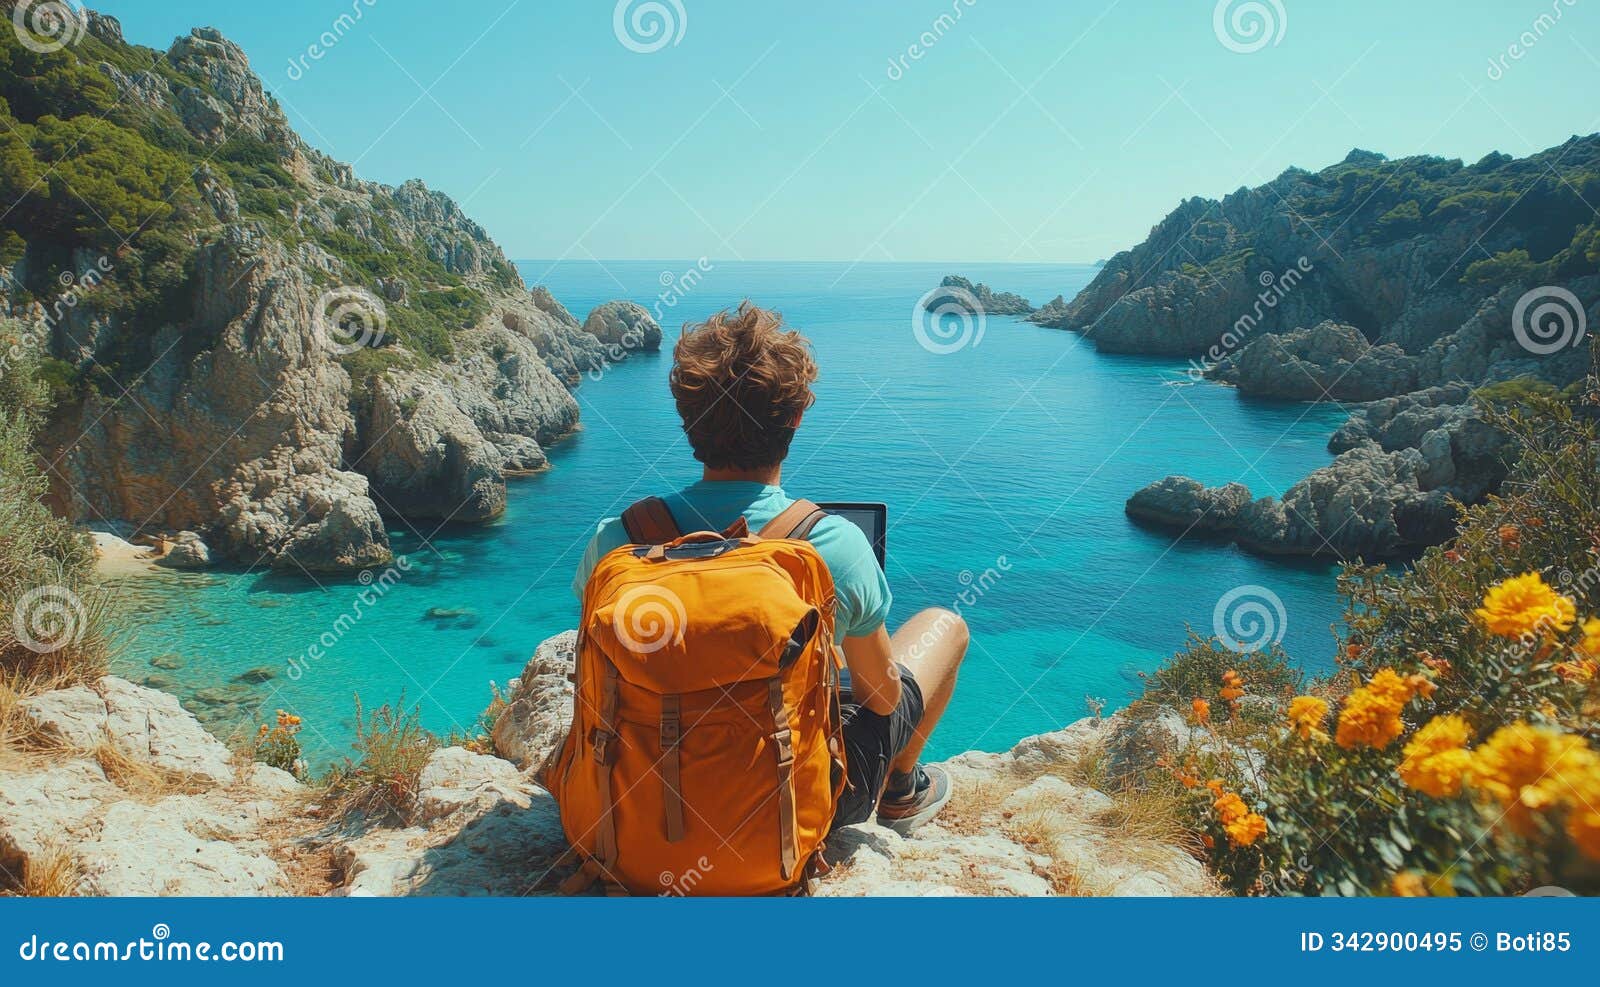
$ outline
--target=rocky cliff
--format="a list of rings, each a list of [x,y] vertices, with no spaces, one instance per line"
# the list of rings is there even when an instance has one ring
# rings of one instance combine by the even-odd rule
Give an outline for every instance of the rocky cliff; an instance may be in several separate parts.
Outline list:
[[[1422,157],[1392,161],[1363,150],[1316,174],[1293,168],[1271,182],[1215,200],[1190,198],[1156,226],[1147,241],[1112,258],[1076,299],[1056,299],[1031,317],[1040,324],[1084,333],[1101,351],[1190,357],[1192,376],[1230,383],[1244,395],[1282,400],[1366,402],[1331,447],[1340,457],[1278,498],[1265,498],[1226,522],[1219,521],[1217,492],[1195,492],[1177,476],[1138,493],[1128,503],[1129,514],[1157,523],[1235,529],[1242,543],[1263,552],[1380,558],[1445,539],[1455,528],[1447,497],[1474,503],[1505,476],[1505,443],[1479,416],[1473,389],[1521,377],[1562,387],[1579,380],[1593,364],[1585,334],[1600,316],[1600,223],[1583,203],[1600,190],[1600,135],[1590,135],[1520,160],[1495,153],[1474,164]],[[1402,423],[1367,446],[1358,434],[1397,416]]]
[[[58,406],[44,438],[57,510],[79,520],[146,532],[192,530],[233,560],[306,570],[344,570],[381,564],[390,557],[385,516],[479,522],[504,510],[506,477],[544,467],[544,446],[577,427],[578,409],[568,390],[583,374],[648,345],[620,346],[578,322],[542,288],[529,293],[497,245],[448,197],[413,180],[395,188],[368,182],[300,140],[237,46],[212,29],[197,29],[162,53],[126,44],[116,19],[84,11],[73,45],[41,54],[0,31],[0,113],[6,125],[7,199],[18,203],[0,229],[0,309],[32,323],[31,343],[44,351]],[[634,333],[659,345],[660,331],[647,316]],[[29,182],[48,170],[63,182]]]
[[[243,761],[209,735],[170,696],[111,678],[24,699],[14,740],[39,753],[0,762],[0,882],[49,865],[72,875],[74,893],[104,895],[552,895],[573,869],[554,802],[530,775],[563,734],[571,714],[572,633],[545,641],[509,692],[510,705],[496,721],[491,750],[445,747],[430,754],[416,781],[414,797],[396,819],[341,818],[331,810],[327,795],[274,768]],[[1123,801],[1092,786],[1090,766],[1115,762],[1126,725],[1115,718],[1082,720],[1057,732],[1026,739],[1006,754],[969,753],[945,762],[958,790],[940,817],[908,838],[870,823],[835,833],[828,854],[833,869],[816,890],[821,895],[1210,895],[1218,889],[1194,855]]]

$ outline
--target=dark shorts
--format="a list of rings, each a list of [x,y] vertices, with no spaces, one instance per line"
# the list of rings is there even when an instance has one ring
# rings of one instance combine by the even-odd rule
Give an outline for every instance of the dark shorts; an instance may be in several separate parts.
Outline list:
[[[888,715],[878,714],[852,701],[847,671],[842,682],[841,709],[848,782],[836,810],[832,828],[864,822],[872,817],[893,760],[905,750],[924,715],[924,700],[921,689],[910,670],[900,664],[901,697],[897,708]]]

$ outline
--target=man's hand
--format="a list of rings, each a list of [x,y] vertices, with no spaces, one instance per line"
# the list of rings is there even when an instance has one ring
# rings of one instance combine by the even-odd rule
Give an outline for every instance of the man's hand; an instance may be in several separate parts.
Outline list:
[[[872,634],[856,637],[846,637],[843,642],[846,664],[849,670],[854,701],[881,715],[888,715],[898,706],[901,695],[901,684],[889,635],[885,627],[881,626]]]

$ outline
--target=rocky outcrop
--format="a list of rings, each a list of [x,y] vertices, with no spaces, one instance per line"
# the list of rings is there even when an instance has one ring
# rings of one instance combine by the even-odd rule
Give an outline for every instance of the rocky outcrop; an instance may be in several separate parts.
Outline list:
[[[59,247],[48,230],[25,229],[23,257],[0,285],[0,311],[36,323],[51,355],[88,376],[113,368],[112,381],[83,387],[61,404],[41,440],[52,462],[52,507],[74,519],[122,519],[149,535],[189,530],[218,556],[295,571],[344,571],[386,564],[392,557],[383,515],[486,521],[504,510],[506,478],[545,467],[544,446],[575,429],[579,411],[567,388],[607,362],[606,348],[542,290],[529,294],[497,245],[449,197],[413,180],[394,188],[367,181],[299,139],[237,46],[212,29],[199,29],[173,43],[156,72],[96,64],[134,112],[125,128],[164,147],[192,139],[207,150],[192,170],[193,187],[173,190],[173,214],[146,220],[174,256],[161,271],[162,304],[123,304],[123,298],[149,296],[153,274],[138,265],[139,255],[98,259],[92,251]],[[113,281],[117,290],[77,293],[69,305],[53,305],[61,283]],[[125,46],[114,18],[87,15],[101,44]],[[183,135],[158,132],[178,121]]]
[[[1208,488],[1188,477],[1170,476],[1138,491],[1126,502],[1125,510],[1130,517],[1161,526],[1175,528],[1185,532],[1227,532],[1236,526],[1240,513],[1251,501],[1250,490],[1241,484],[1231,483],[1219,488]]]
[[[661,328],[649,311],[642,306],[629,301],[612,301],[596,307],[583,322],[583,330],[603,343],[623,353],[641,351],[654,352],[660,349],[662,338]]]
[[[1013,315],[1028,315],[1034,312],[1034,308],[1027,300],[1016,294],[1008,292],[995,293],[987,284],[975,284],[967,278],[957,275],[949,275],[944,278],[936,291],[927,298],[925,305],[930,309],[948,309],[976,314]]]
[[[167,568],[180,569],[202,569],[210,566],[213,560],[210,549],[196,533],[191,531],[185,531],[179,533],[156,564]]]
[[[1356,327],[1326,320],[1311,328],[1259,337],[1212,368],[1207,376],[1235,385],[1244,394],[1267,398],[1312,401],[1365,401],[1412,391],[1417,378],[1416,361],[1392,343],[1373,347]]]
[[[228,751],[167,695],[109,676],[93,684],[54,691],[23,701],[22,712],[33,744],[49,753],[10,760],[0,771],[0,874],[20,875],[31,862],[65,854],[78,877],[77,894],[118,896],[285,894],[291,888],[277,857],[281,826],[298,814],[305,791],[289,774],[261,765],[235,764]]]
[[[1262,187],[1239,190],[1219,200],[1188,198],[1154,228],[1144,243],[1114,256],[1074,300],[1035,314],[1038,323],[1085,333],[1102,351],[1197,357],[1215,363],[1264,337],[1332,322],[1352,327],[1373,346],[1398,348],[1373,355],[1390,367],[1372,378],[1364,397],[1387,396],[1459,380],[1475,384],[1527,373],[1562,385],[1579,377],[1587,363],[1581,345],[1536,354],[1517,340],[1512,316],[1518,301],[1530,289],[1566,288],[1586,307],[1593,325],[1600,280],[1577,262],[1542,271],[1528,261],[1564,249],[1581,253],[1587,232],[1581,198],[1569,188],[1512,216],[1497,193],[1516,198],[1558,163],[1564,176],[1600,170],[1600,136],[1591,134],[1520,160],[1494,154],[1473,165],[1424,157],[1391,161],[1361,150],[1317,174],[1293,168]],[[1290,352],[1318,369],[1353,355],[1329,352],[1324,360]],[[1466,267],[1488,256],[1501,258],[1468,274]]]
[[[1457,512],[1452,501],[1481,487],[1466,469],[1457,475],[1448,436],[1442,443],[1428,442],[1433,458],[1414,447],[1388,452],[1370,441],[1353,447],[1285,491],[1283,497],[1249,500],[1249,491],[1236,483],[1224,488],[1207,488],[1185,477],[1169,477],[1137,493],[1128,504],[1129,515],[1183,533],[1199,530],[1227,535],[1244,548],[1264,555],[1379,560],[1406,555],[1418,548],[1447,540],[1455,531]]]
[[[1518,200],[1559,162],[1575,176],[1600,171],[1600,135],[1591,135],[1521,160],[1493,154],[1474,165],[1423,157],[1394,162],[1361,150],[1317,175],[1293,168],[1261,188],[1240,190],[1220,200],[1186,199],[1137,247],[1116,255],[1072,301],[1053,303],[1031,317],[1035,323],[1085,333],[1101,351],[1193,357],[1191,371],[1234,385],[1246,396],[1291,400],[1365,402],[1329,444],[1341,457],[1288,491],[1282,501],[1264,498],[1242,514],[1236,528],[1241,543],[1263,552],[1379,557],[1447,539],[1455,530],[1450,497],[1473,504],[1495,490],[1506,474],[1507,438],[1486,424],[1470,402],[1470,388],[1522,377],[1563,387],[1582,377],[1592,364],[1581,330],[1600,319],[1600,277],[1578,259],[1594,236],[1571,186],[1513,217],[1500,206],[1506,197]],[[1156,523],[1177,524],[1182,513],[1160,499],[1181,492],[1153,489],[1136,495],[1129,512]]]
[[[232,756],[169,696],[112,677],[24,699],[22,741],[37,752],[0,766],[0,881],[63,855],[78,878],[77,893],[97,895],[521,895],[554,893],[574,868],[553,798],[532,780],[533,771],[559,742],[571,710],[572,632],[545,641],[511,688],[493,731],[494,753],[452,746],[432,752],[418,776],[414,804],[400,823],[330,818],[325,797],[284,772]],[[815,889],[822,895],[1208,895],[1218,891],[1202,865],[1182,847],[1124,831],[1125,806],[1095,787],[1084,766],[1107,762],[1136,724],[1116,718],[1081,720],[1058,731],[1023,740],[1007,753],[967,753],[943,763],[957,787],[951,803],[938,819],[907,838],[870,823],[833,834],[828,857],[833,869]]]

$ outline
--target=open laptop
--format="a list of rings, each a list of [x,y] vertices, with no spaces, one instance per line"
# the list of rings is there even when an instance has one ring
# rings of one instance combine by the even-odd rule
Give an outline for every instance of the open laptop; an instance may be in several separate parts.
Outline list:
[[[886,562],[887,506],[882,503],[850,502],[833,502],[829,503],[817,503],[819,507],[829,514],[844,518],[862,530],[872,547],[880,568],[884,570]]]

